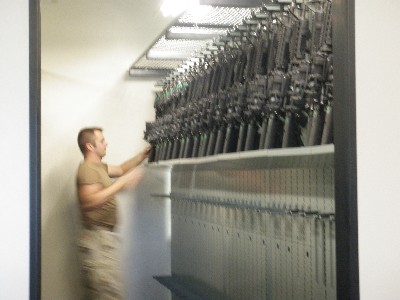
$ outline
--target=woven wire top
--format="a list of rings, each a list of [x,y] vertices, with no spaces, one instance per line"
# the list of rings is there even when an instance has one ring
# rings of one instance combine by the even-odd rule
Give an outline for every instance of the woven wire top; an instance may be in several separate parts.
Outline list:
[[[242,23],[242,20],[251,16],[251,14],[254,9],[252,8],[224,7],[203,6],[201,9],[207,10],[207,13],[198,14],[198,9],[194,10],[189,10],[184,13],[178,20],[177,25],[184,23],[191,23],[199,25],[197,26],[206,25],[219,25],[234,26]]]
[[[226,28],[222,29],[220,27],[233,27],[237,25],[242,24],[243,20],[249,18],[253,12],[259,9],[250,8],[228,7],[200,6],[202,7],[195,10],[188,10],[179,18],[173,28],[180,28],[180,24],[192,24],[196,26],[191,29],[185,26],[185,31],[196,30],[198,33],[199,29],[205,33],[210,33],[223,35],[226,34]],[[199,40],[177,39],[166,39],[164,35],[149,48],[147,52],[157,53],[164,52],[180,52],[189,57],[206,48],[207,44],[212,43],[212,39]],[[183,59],[151,59],[144,55],[136,61],[132,67],[146,69],[175,69],[182,65]],[[209,27],[215,26],[217,28],[209,28],[201,27],[202,25]],[[199,13],[199,9],[204,10]]]
[[[222,35],[226,34],[227,30],[226,28],[211,28],[198,26],[196,27],[185,27],[173,26],[170,28],[170,32],[177,33],[186,33],[205,34]]]
[[[191,51],[189,52],[196,50],[194,49],[199,49],[206,46],[208,42],[209,43],[212,42],[212,39],[202,40],[197,40],[175,39],[167,39],[163,36],[152,46],[151,50],[163,51],[161,50],[169,51],[173,50],[174,51],[182,51],[186,52]]]
[[[163,60],[147,59],[146,56],[142,56],[134,65],[133,67],[140,69],[170,69],[172,70],[177,68],[182,64],[182,60]]]

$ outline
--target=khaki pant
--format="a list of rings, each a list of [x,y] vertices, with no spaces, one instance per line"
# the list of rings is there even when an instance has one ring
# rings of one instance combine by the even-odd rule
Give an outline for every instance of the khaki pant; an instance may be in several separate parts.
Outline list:
[[[105,300],[124,299],[124,293],[121,272],[120,249],[120,240],[116,233],[99,228],[93,229],[85,229],[81,232],[78,243],[85,290],[85,300]]]

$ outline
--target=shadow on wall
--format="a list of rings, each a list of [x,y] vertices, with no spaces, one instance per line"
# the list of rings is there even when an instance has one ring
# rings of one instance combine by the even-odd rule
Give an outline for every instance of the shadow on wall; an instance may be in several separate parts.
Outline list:
[[[80,274],[76,238],[80,228],[80,215],[76,193],[75,180],[76,167],[68,161],[65,161],[56,165],[48,172],[46,177],[42,179],[42,250],[42,300],[61,299],[82,299],[82,289],[80,279]]]

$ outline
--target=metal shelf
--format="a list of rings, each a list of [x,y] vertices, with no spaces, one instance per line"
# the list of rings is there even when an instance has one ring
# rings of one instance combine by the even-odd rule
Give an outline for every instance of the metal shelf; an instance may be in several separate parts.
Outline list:
[[[196,291],[191,287],[183,282],[176,276],[172,275],[173,276],[153,276],[153,278],[159,282],[161,284],[168,289],[176,296],[180,299],[191,300],[207,300],[211,299],[206,295],[204,293],[200,293]]]
[[[175,71],[198,52],[206,49],[208,44],[212,44],[213,40],[221,36],[226,36],[227,32],[243,22],[243,20],[249,18],[253,12],[260,9],[261,1],[237,1],[230,3],[238,7],[230,5],[226,7],[227,3],[218,3],[223,6],[215,6],[213,1],[209,1],[211,5],[200,5],[203,12],[199,14],[199,7],[187,10],[173,22],[129,68],[129,75],[133,77],[160,77],[165,78],[167,74]],[[177,34],[172,31],[177,28],[183,29],[189,34]],[[192,34],[200,29],[204,31],[200,34]]]
[[[313,167],[325,167],[334,165],[334,144],[307,147],[285,148],[247,151],[236,153],[221,154],[198,158],[176,159],[156,162],[147,164],[150,167],[164,167],[168,166],[181,169],[190,168],[212,169],[218,168],[227,169],[265,169]]]

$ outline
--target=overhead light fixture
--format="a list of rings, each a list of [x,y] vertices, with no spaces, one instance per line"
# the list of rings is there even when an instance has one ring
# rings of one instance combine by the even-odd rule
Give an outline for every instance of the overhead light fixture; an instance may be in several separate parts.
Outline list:
[[[199,4],[199,0],[164,0],[164,1],[161,6],[160,9],[162,13],[165,17],[170,17],[168,16],[176,17],[188,9],[192,7],[200,5]]]

